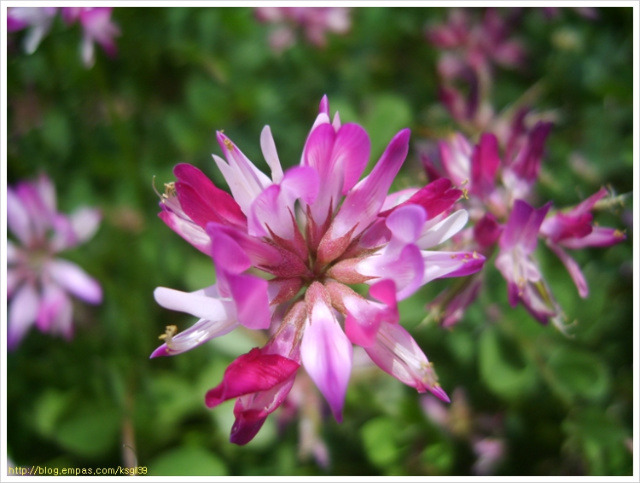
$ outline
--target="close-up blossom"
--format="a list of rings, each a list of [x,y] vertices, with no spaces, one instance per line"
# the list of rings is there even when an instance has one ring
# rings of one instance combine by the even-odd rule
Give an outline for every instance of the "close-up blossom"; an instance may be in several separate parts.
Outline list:
[[[4,73],[2,225],[3,344],[2,439],[1,480],[18,481],[58,476],[241,479],[390,480],[517,476],[630,477],[638,469],[637,402],[632,389],[639,352],[634,348],[637,239],[635,169],[638,164],[634,120],[637,1],[591,2],[587,5],[451,5],[426,2],[298,3],[163,2],[149,7],[138,2],[27,2],[8,0],[1,5]]]
[[[60,335],[69,340],[74,335],[72,295],[90,304],[99,304],[102,300],[102,289],[99,283],[76,264],[58,257],[58,253],[77,247],[92,238],[100,225],[101,213],[93,208],[81,207],[68,216],[57,211],[55,186],[45,174],[41,174],[36,180],[19,182],[7,189],[7,218],[8,228],[15,240],[7,240],[7,297],[9,301],[7,339],[8,349],[16,349],[30,328],[35,325],[40,331]]]
[[[184,163],[175,167],[176,182],[170,183],[160,202],[162,220],[189,243],[212,258],[218,283],[191,294],[161,287],[154,292],[159,305],[200,317],[192,327],[177,334],[170,334],[151,357],[180,354],[239,326],[270,331],[268,344],[239,357],[227,368],[222,383],[206,394],[206,405],[213,408],[225,400],[237,398],[231,441],[241,445],[251,441],[269,414],[282,404],[292,386],[298,369],[303,366],[330,406],[336,420],[341,421],[352,362],[352,344],[360,345],[381,369],[420,392],[429,391],[441,399],[448,400],[427,357],[399,321],[397,302],[410,296],[430,280],[474,274],[482,267],[485,258],[477,252],[433,250],[465,227],[468,212],[451,208],[462,193],[443,178],[423,187],[388,192],[408,153],[410,130],[401,130],[391,141],[369,174],[360,180],[370,154],[370,141],[365,129],[354,123],[342,123],[337,112],[331,120],[326,95],[303,149],[300,165],[283,172],[269,126],[264,127],[259,143],[271,171],[271,178],[261,172],[223,132],[216,135],[226,159],[212,155],[230,188],[231,195],[215,186],[198,168]],[[353,289],[353,284],[369,284],[368,297]],[[250,270],[264,273],[260,278]]]

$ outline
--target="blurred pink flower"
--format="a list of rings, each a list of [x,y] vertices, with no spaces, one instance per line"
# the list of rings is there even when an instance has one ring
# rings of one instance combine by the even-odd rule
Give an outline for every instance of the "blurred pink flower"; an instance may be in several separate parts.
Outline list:
[[[255,12],[256,16],[259,21],[276,25],[276,29],[272,31],[269,37],[270,46],[276,52],[281,52],[292,46],[296,39],[296,30],[302,30],[308,42],[318,47],[324,47],[327,41],[326,36],[328,31],[339,34],[345,34],[351,28],[350,9],[342,7],[256,7]]]
[[[485,8],[481,19],[476,15],[481,9],[465,8],[449,9],[447,22],[428,26],[426,30],[426,39],[441,52],[437,68],[441,80],[440,91],[440,99],[455,120],[461,123],[483,128],[487,125],[493,116],[493,109],[487,100],[492,82],[492,72],[495,65],[512,68],[523,67],[525,59],[525,50],[521,42],[511,36],[514,20],[496,8]]]
[[[438,144],[438,152],[423,153],[425,168],[431,179],[441,180],[446,177],[465,189],[466,199],[459,205],[468,209],[472,225],[455,238],[457,248],[477,251],[488,257],[499,247],[499,253],[495,263],[508,284],[510,305],[522,303],[536,319],[543,323],[552,320],[557,327],[563,328],[564,314],[539,270],[534,254],[538,239],[542,239],[564,264],[577,287],[579,295],[584,298],[588,295],[587,283],[577,263],[565,250],[609,246],[624,240],[626,236],[620,230],[594,225],[592,212],[597,202],[608,196],[608,192],[603,188],[577,206],[565,211],[552,210],[550,203],[537,210],[530,205],[538,179],[546,142],[553,124],[540,120],[531,127],[524,126],[523,117],[526,112],[522,111],[514,117],[511,127],[503,133],[502,142],[492,133],[483,133],[475,147],[459,132]],[[429,306],[446,327],[459,321],[467,306],[474,301],[479,292],[482,274],[478,274],[455,287],[444,291]],[[502,143],[504,155],[499,154]]]
[[[67,25],[79,22],[83,30],[83,38],[81,44],[81,57],[86,68],[92,67],[95,61],[95,49],[94,44],[98,43],[109,56],[114,57],[117,51],[114,38],[120,34],[119,28],[111,20],[112,7],[9,7],[7,13],[7,28],[9,33],[27,28],[29,29],[24,40],[24,49],[26,53],[31,54],[35,51],[44,37],[50,30],[56,15],[60,9],[62,17]]]
[[[410,130],[404,129],[393,138],[372,171],[359,182],[370,154],[370,140],[365,130],[355,123],[342,124],[337,113],[331,121],[326,96],[304,147],[300,165],[283,172],[269,127],[264,128],[260,140],[263,154],[271,170],[271,178],[259,171],[228,137],[221,132],[216,135],[226,159],[212,156],[232,191],[230,195],[216,187],[198,168],[183,163],[173,169],[178,181],[168,184],[162,199],[160,216],[166,224],[198,249],[212,257],[216,270],[217,284],[191,294],[161,287],[155,290],[156,301],[165,308],[187,312],[200,318],[194,326],[176,335],[171,333],[151,357],[179,354],[242,325],[250,329],[269,329],[271,337],[265,346],[239,357],[228,369],[221,384],[207,393],[206,404],[212,407],[227,399],[238,397],[235,408],[236,423],[232,429],[231,441],[243,445],[252,439],[268,415],[282,404],[293,384],[297,370],[301,364],[329,404],[335,418],[340,422],[352,364],[352,344],[360,345],[380,368],[420,392],[430,391],[443,400],[448,400],[428,359],[410,334],[400,325],[397,301],[408,297],[431,280],[473,274],[483,266],[484,257],[474,252],[445,252],[431,250],[461,230],[468,219],[465,210],[450,211],[461,193],[444,179],[425,186],[387,194],[408,152]],[[348,286],[352,284],[369,284],[368,298]],[[253,275],[257,269],[264,277]]]
[[[71,294],[91,304],[99,304],[102,300],[101,285],[75,264],[57,257],[58,253],[75,247],[89,240],[97,230],[102,215],[96,210],[91,208],[80,208],[69,216],[59,213],[56,208],[55,188],[47,176],[42,173],[36,181],[22,182],[7,188],[7,221],[9,230],[17,240],[7,240],[7,296],[9,300],[7,344],[10,349],[16,348],[34,322],[38,330],[62,335],[69,340],[73,336]]]
[[[95,43],[99,44],[108,56],[113,57],[116,55],[117,51],[114,38],[120,34],[119,28],[111,21],[112,7],[65,7],[61,9],[62,11],[62,17],[68,25],[79,22],[83,30],[83,37],[81,45],[81,57],[86,67],[91,67],[95,62]]]
[[[12,32],[24,29],[29,29],[24,39],[24,49],[26,53],[31,54],[36,50],[43,38],[47,35],[50,30],[58,9],[57,7],[7,7],[7,31]]]

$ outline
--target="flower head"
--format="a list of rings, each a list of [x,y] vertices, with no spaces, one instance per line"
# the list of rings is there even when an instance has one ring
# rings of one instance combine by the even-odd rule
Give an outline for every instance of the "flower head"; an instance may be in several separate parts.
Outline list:
[[[498,249],[495,264],[507,282],[509,300],[512,306],[521,302],[537,320],[545,324],[550,320],[562,330],[564,316],[540,270],[534,253],[538,240],[542,239],[564,264],[583,298],[588,295],[587,283],[577,263],[566,251],[589,247],[603,247],[612,245],[625,239],[624,233],[617,229],[594,225],[592,210],[609,194],[604,188],[574,207],[563,211],[553,210],[551,202],[536,210],[530,204],[539,175],[545,149],[545,143],[552,126],[550,122],[538,121],[531,127],[525,126],[523,119],[526,111],[522,111],[513,121],[502,142],[493,133],[483,133],[475,147],[459,132],[447,140],[438,142],[438,155],[424,155],[425,168],[430,177],[440,181],[444,175],[465,188],[466,198],[460,205],[468,207],[472,225],[457,238],[457,247],[478,251],[488,256]],[[465,308],[477,297],[481,283],[481,273],[477,276],[441,293],[429,306],[438,313],[443,325],[452,325],[461,318]]]
[[[432,249],[461,230],[468,219],[465,210],[451,210],[461,193],[443,179],[425,186],[389,194],[389,189],[407,154],[410,130],[402,130],[393,138],[372,171],[360,180],[369,158],[370,140],[365,130],[355,123],[342,124],[337,114],[331,120],[326,96],[304,147],[300,164],[283,172],[269,127],[265,127],[259,140],[272,176],[262,173],[223,132],[216,135],[225,157],[212,156],[230,188],[231,195],[219,189],[199,169],[182,163],[173,169],[177,179],[162,196],[160,216],[167,225],[198,249],[211,257],[216,270],[217,284],[194,293],[185,293],[163,287],[156,289],[155,298],[164,307],[189,313],[200,318],[193,327],[170,337],[151,356],[173,355],[189,350],[240,325],[257,330],[269,330],[268,344],[240,357],[228,367],[222,383],[207,394],[206,403],[211,407],[226,399],[237,398],[231,441],[242,445],[252,439],[268,415],[282,403],[293,385],[296,372],[303,367],[325,398],[336,419],[340,422],[351,370],[353,344],[361,345],[380,368],[421,392],[430,391],[443,400],[448,400],[428,359],[410,334],[400,326],[397,301],[406,298],[432,279],[468,275],[481,269],[485,257],[475,252],[441,252]],[[368,297],[349,287],[354,284],[369,284]]]
[[[327,31],[344,35],[351,27],[350,9],[342,7],[259,7],[254,10],[258,21],[277,25],[276,29],[272,31],[269,37],[270,47],[276,52],[282,52],[294,44],[296,36],[296,30],[301,30],[309,43],[318,47],[324,47],[327,42]]]
[[[57,211],[55,189],[48,177],[42,173],[36,181],[21,182],[7,189],[7,220],[9,229],[16,241],[7,240],[7,296],[10,301],[8,311],[8,346],[11,350],[16,347],[34,323],[40,331],[60,334],[68,339],[73,335],[71,294],[91,304],[99,304],[102,299],[101,285],[75,264],[57,257],[58,253],[82,244],[93,236],[99,225],[101,215],[96,209],[80,208],[69,217]]]
[[[114,38],[120,34],[119,27],[111,21],[112,7],[9,7],[7,14],[7,31],[12,32],[27,28],[28,32],[24,40],[24,51],[29,54],[34,53],[42,40],[49,33],[59,9],[64,22],[68,25],[79,22],[83,31],[83,36],[80,48],[81,57],[86,68],[92,67],[95,61],[95,43],[99,44],[110,57],[114,57],[117,51]]]

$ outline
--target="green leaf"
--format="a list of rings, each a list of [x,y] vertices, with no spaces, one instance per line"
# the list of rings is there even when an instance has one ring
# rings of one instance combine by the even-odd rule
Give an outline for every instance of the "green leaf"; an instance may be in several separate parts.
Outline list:
[[[45,437],[49,437],[53,435],[58,421],[63,414],[69,407],[69,403],[73,397],[71,393],[55,389],[50,389],[45,392],[38,400],[37,404],[35,404],[35,411],[33,415],[32,422],[38,432]]]
[[[178,476],[225,476],[229,473],[223,461],[210,451],[200,446],[185,446],[162,453],[149,464],[149,475]]]
[[[553,374],[552,383],[553,389],[569,398],[580,397],[588,399],[598,399],[607,393],[610,383],[610,377],[604,364],[596,355],[576,349],[563,348],[558,350],[549,358],[549,366]]]
[[[536,373],[533,367],[527,364],[523,357],[515,340],[508,340],[495,328],[485,330],[481,335],[479,343],[479,362],[480,374],[485,384],[497,395],[507,399],[519,399],[532,391],[536,382]]]
[[[100,407],[94,404],[89,404],[82,407],[58,425],[55,432],[55,438],[58,443],[67,450],[85,457],[96,457],[104,453],[116,444],[120,426],[119,412],[111,407]]]
[[[395,462],[400,455],[400,449],[397,443],[397,435],[398,425],[393,419],[380,417],[369,421],[361,428],[361,434],[366,452],[372,462],[379,467],[386,467]]]

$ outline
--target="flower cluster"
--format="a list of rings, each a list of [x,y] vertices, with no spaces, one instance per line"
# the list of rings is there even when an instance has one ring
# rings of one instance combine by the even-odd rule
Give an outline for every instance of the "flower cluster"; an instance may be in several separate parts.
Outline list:
[[[620,230],[594,225],[592,212],[598,202],[608,195],[607,190],[603,188],[576,206],[563,210],[553,210],[551,201],[539,208],[534,208],[531,204],[543,157],[545,142],[552,126],[549,122],[539,121],[531,128],[524,127],[521,116],[516,116],[501,158],[499,140],[493,133],[484,133],[474,147],[461,133],[456,133],[448,140],[440,141],[436,155],[423,154],[423,161],[431,178],[446,177],[459,186],[465,186],[465,201],[462,205],[468,205],[472,226],[459,235],[457,242],[466,249],[473,249],[488,256],[498,249],[495,265],[507,282],[510,305],[514,306],[521,302],[538,321],[547,324],[550,320],[558,327],[563,329],[565,317],[542,274],[534,253],[539,239],[544,241],[565,266],[573,280],[581,297],[588,296],[587,283],[577,263],[566,251],[590,247],[606,247],[624,240],[626,236]],[[438,309],[443,325],[452,325],[461,318],[465,308],[476,298],[481,285],[481,275],[468,280],[464,286],[446,290],[430,306]]]
[[[446,23],[428,26],[426,33],[427,40],[440,51],[437,69],[441,79],[440,99],[456,121],[484,128],[493,116],[491,104],[486,101],[492,85],[492,70],[494,65],[512,68],[522,66],[525,59],[525,48],[518,40],[511,37],[513,18],[504,18],[496,8],[487,8],[480,22],[473,18],[470,9],[451,9]]]
[[[64,23],[69,26],[78,22],[82,26],[83,35],[80,49],[82,61],[87,68],[92,67],[95,61],[95,43],[99,44],[109,56],[114,57],[117,51],[114,38],[119,35],[119,28],[111,21],[112,7],[9,7],[7,13],[7,32],[29,29],[24,39],[24,50],[29,54],[35,52],[43,38],[47,35],[51,28],[54,20],[59,11]]]
[[[295,42],[297,29],[302,30],[307,41],[318,47],[324,47],[327,41],[326,36],[328,32],[344,34],[351,28],[350,9],[342,7],[259,7],[254,10],[258,21],[277,25],[275,29],[269,34],[269,44],[273,51],[281,52],[292,46]]]
[[[33,324],[41,331],[60,334],[68,339],[73,335],[71,294],[91,304],[99,304],[102,300],[102,291],[100,285],[75,264],[56,257],[59,252],[78,246],[91,238],[99,226],[101,215],[97,210],[90,208],[80,208],[68,217],[56,210],[56,196],[54,186],[46,175],[42,174],[37,180],[19,183],[7,188],[7,221],[9,230],[16,237],[16,242],[7,239],[7,296],[9,300],[7,341],[9,349],[15,349]]]
[[[152,353],[152,357],[179,354],[241,326],[270,333],[268,342],[231,362],[220,384],[206,393],[205,403],[211,408],[236,397],[231,442],[244,445],[254,437],[269,414],[282,404],[293,385],[297,373],[302,365],[327,401],[336,419],[340,422],[352,364],[353,344],[360,345],[380,368],[420,392],[429,391],[445,401],[449,399],[438,383],[434,368],[411,335],[400,325],[397,301],[407,298],[432,279],[469,275],[481,269],[485,258],[475,251],[447,252],[432,249],[460,231],[468,221],[467,211],[452,209],[462,193],[444,178],[422,187],[387,193],[408,152],[410,132],[404,128],[391,141],[371,172],[359,181],[370,155],[370,138],[359,124],[342,123],[337,113],[330,119],[328,100],[324,97],[303,150],[300,164],[283,172],[269,126],[265,127],[259,140],[272,177],[263,174],[223,132],[217,132],[217,139],[226,159],[212,156],[230,188],[231,195],[217,187],[195,166],[179,163],[174,170],[177,181],[168,184],[160,203],[162,220],[189,243],[212,258],[216,273],[216,284],[190,294],[159,286],[155,292],[156,301],[165,308],[186,312],[199,318],[195,325],[177,334],[173,326],[162,336],[166,341]],[[350,286],[355,284],[369,285],[367,297]]]

